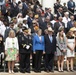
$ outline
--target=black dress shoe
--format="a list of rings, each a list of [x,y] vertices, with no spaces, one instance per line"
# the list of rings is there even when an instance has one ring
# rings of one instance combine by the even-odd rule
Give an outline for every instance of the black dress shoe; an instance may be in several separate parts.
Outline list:
[[[38,70],[34,70],[34,72],[38,72]]]
[[[25,73],[25,71],[20,71],[21,73]]]
[[[47,67],[44,71],[48,73],[50,72],[48,68]]]
[[[25,73],[25,71],[24,70],[20,70],[21,73]]]
[[[54,70],[52,70],[50,71],[54,73]]]
[[[0,67],[0,69],[3,69],[4,68],[1,64]]]
[[[41,73],[41,70],[38,70],[39,73]]]
[[[48,73],[51,71],[47,70],[45,71]]]
[[[30,71],[26,71],[26,73],[30,73]]]

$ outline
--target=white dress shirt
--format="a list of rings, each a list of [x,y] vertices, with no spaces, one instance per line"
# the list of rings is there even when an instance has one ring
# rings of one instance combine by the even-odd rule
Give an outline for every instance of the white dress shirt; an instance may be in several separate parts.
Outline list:
[[[0,33],[3,37],[4,35],[6,28],[3,22],[1,20],[0,23]]]
[[[63,18],[62,22],[66,23],[65,24],[65,28],[67,28],[67,24],[69,20],[70,22],[70,20],[69,16],[68,18],[64,17]]]

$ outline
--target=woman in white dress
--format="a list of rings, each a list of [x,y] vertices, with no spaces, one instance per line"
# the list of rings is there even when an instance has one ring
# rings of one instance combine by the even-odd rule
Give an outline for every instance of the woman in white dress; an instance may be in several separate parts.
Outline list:
[[[10,74],[11,72],[14,73],[13,69],[14,69],[15,60],[16,60],[19,48],[18,43],[18,41],[16,37],[15,36],[15,32],[12,30],[10,30],[9,35],[6,39],[5,44],[5,49],[6,59],[4,60],[8,61],[8,70]]]
[[[69,64],[71,66],[71,70],[73,72],[74,71],[73,68],[73,62],[75,55],[75,38],[74,38],[72,29],[71,28],[67,34],[67,44],[68,42],[67,49],[67,54],[66,52],[67,60],[67,71],[70,71],[70,69]]]

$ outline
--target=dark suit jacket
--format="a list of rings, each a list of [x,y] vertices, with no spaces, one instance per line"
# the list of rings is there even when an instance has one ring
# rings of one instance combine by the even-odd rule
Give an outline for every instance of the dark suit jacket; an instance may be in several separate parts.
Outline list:
[[[58,30],[60,26],[59,22],[56,22],[54,25],[54,28],[55,36],[58,32]],[[62,27],[63,25],[65,29],[65,24],[62,22],[61,21],[62,25]]]
[[[69,0],[67,5],[69,10],[69,8],[72,9],[70,8],[75,8],[75,3],[74,1],[72,6],[71,0],[70,2]]]
[[[69,32],[69,29],[73,27],[73,25],[71,21],[70,20],[67,24],[67,28]]]
[[[23,17],[25,17],[27,13],[28,7],[23,1],[23,6],[22,11]]]
[[[3,0],[0,0],[0,2],[3,2]]]
[[[47,22],[43,22],[43,23],[39,25],[42,30],[42,34],[44,34],[44,30],[47,29]]]
[[[31,27],[33,19],[32,19],[29,17],[28,16],[27,22],[29,27]]]
[[[55,36],[51,36],[53,37],[52,43],[51,43],[48,35],[45,35],[45,50],[46,54],[54,53],[56,50],[56,40]]]
[[[39,17],[39,26],[42,30],[46,28],[42,28],[44,27],[44,20],[43,22],[42,17]],[[46,25],[48,23],[45,23],[45,27]],[[45,17],[44,18],[45,20]]]
[[[17,2],[15,8],[12,2],[11,4],[11,17],[13,17],[18,16],[16,15],[20,12],[19,11],[18,7]]]
[[[56,11],[60,8],[59,7],[63,6],[60,4],[54,3],[54,12],[56,15],[58,11]]]
[[[31,39],[31,36],[28,35],[27,37],[26,36],[25,37],[23,33],[20,34],[17,37],[18,37],[18,42],[19,42],[19,53],[30,53],[31,52],[31,47],[32,47],[32,39]],[[26,46],[29,45],[30,47],[29,49],[26,49]],[[25,45],[25,46],[24,45]],[[24,47],[23,47],[24,46]]]
[[[39,25],[42,25],[45,20],[45,17],[39,17]],[[44,21],[41,19],[44,18]]]
[[[50,21],[52,21],[54,17],[53,14],[49,13],[50,15]],[[45,17],[49,16],[48,13],[45,13]]]
[[[8,20],[7,21],[8,18],[8,14],[11,18],[11,12],[12,14],[11,7],[7,9],[6,7],[6,4],[4,4],[4,6],[3,4],[1,9],[2,11],[2,15],[4,15],[4,18],[7,22]],[[7,13],[6,11],[7,10]]]
[[[70,0],[67,4],[68,8],[68,10],[72,12],[74,15],[75,3],[74,1],[72,5],[71,1]],[[72,8],[73,8],[73,9],[72,10]],[[70,12],[70,14],[71,14],[71,13]]]
[[[34,8],[35,9],[33,9],[36,14],[37,5],[35,3]]]
[[[57,20],[59,17],[63,17],[64,15],[64,13],[63,12],[59,14],[59,12],[57,12]],[[60,14],[61,14],[61,15],[60,16]]]
[[[0,33],[0,38],[2,38],[2,40],[0,40],[0,53],[3,52],[4,52],[4,45],[3,41],[3,37]]]

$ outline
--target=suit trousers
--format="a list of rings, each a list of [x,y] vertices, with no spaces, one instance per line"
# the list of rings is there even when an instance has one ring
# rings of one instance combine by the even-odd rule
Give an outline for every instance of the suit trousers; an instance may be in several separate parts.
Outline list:
[[[34,70],[35,66],[35,54],[32,53],[32,67]]]
[[[35,70],[37,71],[41,70],[41,65],[42,55],[43,51],[41,50],[37,50],[35,56]]]
[[[30,53],[20,53],[20,70],[23,71],[25,70],[26,72],[30,72]]]
[[[3,59],[2,58],[2,54],[0,57],[0,67],[2,67],[2,63]]]
[[[52,53],[48,54],[45,54],[45,69],[48,70],[52,70],[54,67],[54,54]]]
[[[69,12],[70,10],[74,15],[74,8],[73,10],[69,8]],[[72,15],[72,14],[71,13],[71,15]]]

